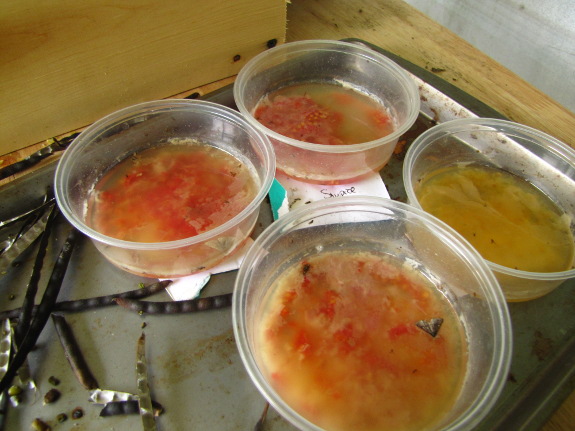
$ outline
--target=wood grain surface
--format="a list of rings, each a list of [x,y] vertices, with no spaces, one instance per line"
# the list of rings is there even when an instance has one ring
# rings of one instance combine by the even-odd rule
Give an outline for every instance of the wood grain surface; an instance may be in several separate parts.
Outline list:
[[[151,0],[56,0],[41,2],[33,0],[3,0],[0,4],[0,103],[0,155],[10,152],[74,129],[85,126],[118,109],[144,101],[163,98],[200,85],[237,74],[247,59],[266,49],[268,40],[284,41],[285,36],[285,0],[240,0],[220,2],[197,0],[169,0],[160,2]]]
[[[234,82],[236,76],[232,76],[207,84],[170,96],[170,98],[183,98],[191,96],[200,97],[205,94],[215,91]],[[49,144],[50,140],[46,140],[12,152],[0,157],[0,168],[10,165],[29,156]],[[0,180],[0,186],[8,183],[26,174],[58,159],[62,153],[58,153],[48,157],[30,169],[4,179]],[[82,127],[53,137],[60,139],[77,132],[81,132],[85,127]]]

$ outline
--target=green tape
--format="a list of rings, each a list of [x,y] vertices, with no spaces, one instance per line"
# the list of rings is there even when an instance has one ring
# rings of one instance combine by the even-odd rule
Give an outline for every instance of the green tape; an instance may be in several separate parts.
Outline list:
[[[275,179],[274,179],[269,192],[270,203],[271,205],[273,218],[276,220],[280,217],[278,213],[280,207],[287,201],[287,195],[286,191],[282,185]]]

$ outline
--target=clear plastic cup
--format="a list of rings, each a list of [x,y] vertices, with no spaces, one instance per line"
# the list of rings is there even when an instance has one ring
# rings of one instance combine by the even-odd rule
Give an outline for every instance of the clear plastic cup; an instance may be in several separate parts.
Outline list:
[[[289,176],[306,182],[327,184],[342,183],[379,171],[389,160],[400,136],[413,125],[419,113],[420,101],[417,84],[403,69],[383,55],[365,47],[346,42],[313,40],[284,44],[264,52],[251,59],[240,71],[234,84],[234,98],[239,110],[253,126],[265,133],[270,139],[275,148],[277,169]],[[357,144],[339,145],[325,145],[301,141],[284,136],[262,125],[254,116],[254,110],[263,97],[281,88],[304,83],[316,83],[333,84],[354,89],[373,98],[388,110],[395,128],[392,133],[379,139]]]
[[[164,278],[180,277],[205,270],[216,265],[240,247],[250,235],[259,214],[259,208],[271,185],[276,170],[273,149],[267,137],[248,123],[234,110],[211,102],[175,99],[148,102],[129,107],[111,114],[94,123],[82,132],[67,149],[58,164],[55,175],[55,192],[58,203],[65,217],[78,229],[92,239],[98,250],[112,263],[122,269],[141,276]],[[219,226],[192,237],[164,242],[137,242],[118,239],[102,234],[87,222],[87,201],[97,182],[114,165],[140,151],[166,144],[171,139],[190,139],[225,151],[249,167],[259,188],[257,194],[243,210]]]
[[[334,251],[365,251],[393,257],[410,269],[417,271],[431,281],[453,308],[464,330],[468,351],[465,377],[456,400],[448,411],[430,430],[471,430],[478,424],[496,402],[506,380],[511,360],[512,340],[511,324],[505,300],[495,277],[477,251],[449,226],[421,210],[406,204],[376,197],[344,197],[315,202],[290,212],[271,225],[258,237],[241,264],[234,289],[232,312],[235,337],[242,360],[252,381],[277,412],[299,429],[317,431],[322,429],[288,404],[274,388],[260,354],[262,323],[267,311],[267,298],[273,291],[274,281],[296,262]],[[382,313],[392,311],[383,306]],[[289,379],[284,379],[282,384],[289,385]],[[357,309],[358,316],[364,310]]]
[[[570,220],[572,240],[575,234],[575,150],[547,134],[526,126],[505,120],[477,118],[453,120],[433,127],[420,135],[408,149],[403,166],[403,179],[409,203],[417,207],[422,208],[417,196],[417,188],[422,179],[431,173],[452,166],[478,165],[497,168],[511,173],[529,182],[549,197],[564,213]],[[575,277],[575,261],[571,263],[571,267],[558,272],[531,272],[508,267],[486,260],[487,264],[493,271],[498,279],[508,301],[522,301],[534,299],[549,293],[566,280]]]

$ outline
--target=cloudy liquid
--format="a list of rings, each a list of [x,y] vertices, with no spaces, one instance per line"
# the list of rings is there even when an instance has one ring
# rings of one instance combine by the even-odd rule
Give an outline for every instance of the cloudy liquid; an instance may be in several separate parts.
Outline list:
[[[573,266],[575,249],[573,235],[570,229],[571,220],[551,199],[530,183],[508,172],[480,165],[471,166],[452,166],[430,174],[418,184],[415,193],[422,208],[447,223],[465,237],[479,252],[487,260],[507,267],[525,271],[538,272],[552,272],[568,270]]]
[[[256,107],[254,114],[255,118],[268,128],[287,137],[311,143],[330,145],[345,145],[361,143],[379,139],[393,132],[394,128],[393,121],[385,107],[372,98],[352,89],[332,84],[307,83],[285,87],[266,96]]]
[[[456,314],[448,302],[427,279],[393,259],[366,252],[342,252],[327,253],[304,260],[288,269],[277,278],[260,312],[262,321],[255,323],[259,329],[256,352],[260,352],[260,362],[271,383],[280,396],[302,416],[326,430],[397,431],[419,431],[438,422],[452,406],[460,390],[466,369],[467,347],[463,329]],[[417,327],[416,322],[434,318],[444,319],[438,334],[434,337]]]
[[[223,224],[243,210],[255,197],[258,190],[255,178],[248,166],[230,154],[212,146],[190,141],[148,149],[132,155],[111,168],[96,185],[88,204],[88,223],[105,235],[123,240],[138,242],[160,242],[177,240],[194,236]]]

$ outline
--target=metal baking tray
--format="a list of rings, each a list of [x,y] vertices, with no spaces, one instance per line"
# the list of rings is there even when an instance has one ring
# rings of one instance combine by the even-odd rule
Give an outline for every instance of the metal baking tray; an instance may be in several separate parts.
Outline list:
[[[133,393],[137,392],[136,371],[136,347],[139,336],[145,331],[149,380],[153,399],[161,403],[166,410],[157,420],[159,430],[252,430],[261,415],[265,402],[249,378],[240,359],[233,336],[230,309],[175,315],[141,315],[112,306],[103,309],[65,314],[100,388]],[[538,429],[569,393],[575,389],[575,280],[571,280],[543,298],[527,302],[509,304],[513,324],[514,346],[511,370],[503,392],[496,406],[477,429],[482,430]],[[50,320],[28,360],[38,390],[26,393],[19,407],[10,407],[3,415],[5,430],[28,429],[35,418],[40,418],[57,430],[113,430],[142,429],[139,415],[99,417],[102,406],[89,402],[89,392],[75,379]],[[361,43],[392,58],[418,79],[423,108],[414,127],[400,139],[401,149],[381,172],[392,199],[406,201],[400,170],[406,149],[417,135],[438,122],[469,115],[503,118],[500,114],[431,73],[361,40],[347,39],[353,43]],[[154,281],[125,273],[106,262],[87,238],[83,238],[74,253],[59,298],[64,300],[85,298],[136,289],[140,283],[148,284]],[[4,220],[41,201],[47,187],[52,185],[55,166],[53,162],[0,188],[0,219]],[[36,251],[32,246],[0,280],[0,310],[20,307]],[[232,292],[235,276],[233,271],[213,276],[202,292],[203,296]],[[70,227],[61,219],[51,240],[45,268],[50,268]],[[231,85],[201,98],[235,108]],[[267,431],[295,430],[293,426],[270,409],[265,425]],[[43,405],[42,396],[53,387],[49,380],[51,376],[58,377],[61,398],[53,404]],[[263,202],[253,237],[257,236],[272,220],[269,202]],[[84,411],[83,418],[72,419],[72,411],[79,406]],[[163,292],[149,299],[170,301],[168,294]],[[59,423],[56,418],[61,412],[69,416],[67,421]],[[48,276],[45,270],[40,285],[44,286]]]

